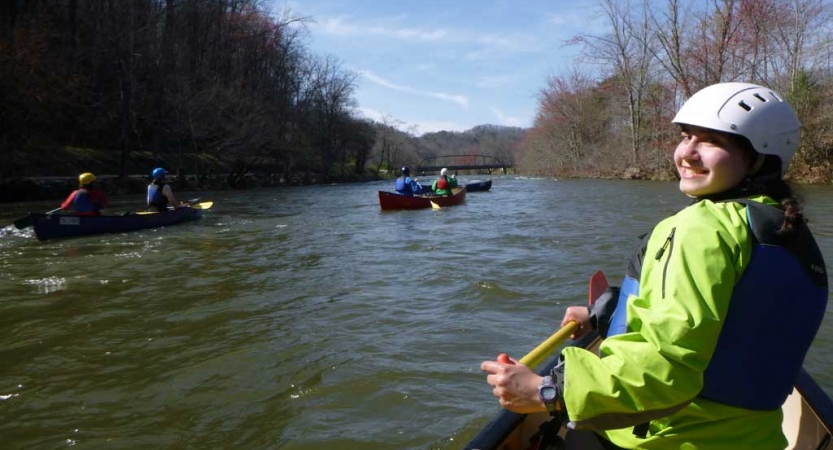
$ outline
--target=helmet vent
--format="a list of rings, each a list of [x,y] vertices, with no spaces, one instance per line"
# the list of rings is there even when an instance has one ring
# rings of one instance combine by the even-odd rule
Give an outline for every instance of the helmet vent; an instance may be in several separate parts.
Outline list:
[[[743,101],[740,101],[738,104],[740,107],[747,111],[751,111],[752,109],[752,107],[751,107]]]
[[[758,93],[756,93],[752,95],[758,99],[763,102],[767,102],[768,100]]]

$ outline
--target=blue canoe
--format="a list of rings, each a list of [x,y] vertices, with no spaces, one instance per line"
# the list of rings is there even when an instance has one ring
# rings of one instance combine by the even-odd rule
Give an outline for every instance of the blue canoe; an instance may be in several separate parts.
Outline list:
[[[214,203],[209,201],[194,204],[189,206],[163,212],[142,212],[117,215],[83,216],[64,214],[48,214],[34,213],[30,214],[31,219],[37,239],[41,241],[51,239],[110,233],[117,233],[168,226],[190,221],[195,221],[202,217],[203,211],[211,208]]]
[[[487,191],[491,188],[492,180],[490,180],[467,183],[466,186],[468,192],[476,192]]]

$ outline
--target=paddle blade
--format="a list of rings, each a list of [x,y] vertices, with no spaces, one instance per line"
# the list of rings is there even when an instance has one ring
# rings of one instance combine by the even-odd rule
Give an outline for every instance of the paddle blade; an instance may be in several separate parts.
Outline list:
[[[608,288],[609,284],[606,278],[601,270],[597,270],[591,277],[589,285],[588,296],[588,304],[592,306],[595,302]]]
[[[207,202],[202,202],[195,204],[189,206],[193,208],[196,209],[209,210],[213,205],[213,201],[205,201]]]
[[[25,216],[14,221],[14,226],[18,229],[23,229],[28,227],[32,225],[32,215],[30,214],[26,216]]]
[[[14,226],[18,229],[23,229],[30,226],[34,225],[34,220],[36,216],[30,213],[26,216],[18,219],[14,221]],[[60,207],[47,212],[46,211],[46,216],[62,210]]]
[[[432,201],[429,203],[431,203],[432,209],[441,209],[441,207],[436,202]]]

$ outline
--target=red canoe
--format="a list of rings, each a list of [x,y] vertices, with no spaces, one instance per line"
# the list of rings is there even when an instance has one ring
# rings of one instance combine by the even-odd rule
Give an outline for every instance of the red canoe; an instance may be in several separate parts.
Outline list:
[[[458,205],[464,202],[467,189],[463,186],[452,189],[453,194],[448,196],[422,195],[410,197],[391,192],[379,191],[378,193],[380,206],[382,210],[421,209],[439,208],[444,207]]]

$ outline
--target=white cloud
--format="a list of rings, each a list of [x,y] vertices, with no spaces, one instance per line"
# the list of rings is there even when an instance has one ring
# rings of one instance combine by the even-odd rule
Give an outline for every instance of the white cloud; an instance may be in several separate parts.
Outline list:
[[[575,8],[563,13],[548,13],[544,15],[544,21],[545,25],[554,27],[558,34],[568,38],[577,33],[584,34],[596,34],[609,32],[608,25],[604,17],[600,15],[595,7],[587,7],[583,8]]]
[[[356,109],[358,113],[369,119],[373,120],[379,123],[387,123],[403,132],[415,134],[417,137],[429,132],[450,131],[464,131],[473,127],[469,125],[465,125],[451,121],[423,121],[410,123],[399,120],[391,120],[390,114],[381,112],[372,108],[360,107]]]
[[[552,25],[562,25],[575,24],[578,18],[575,13],[547,13],[545,16],[545,23]]]
[[[345,18],[341,17],[323,19],[319,26],[320,30],[325,33],[337,36],[374,36],[399,39],[409,41],[440,41],[445,39],[450,35],[446,30],[440,29],[400,28],[390,27],[382,25],[374,25],[368,26],[357,23],[353,23],[347,22]]]
[[[423,96],[440,99],[441,100],[456,103],[463,108],[468,108],[469,101],[465,96],[453,94],[449,94],[440,92],[422,91],[407,86],[399,85],[393,83],[366,70],[360,70],[359,73],[373,83],[390,89],[415,95]]]
[[[426,94],[431,97],[446,101],[451,101],[458,104],[464,108],[468,108],[468,99],[464,96],[460,95],[456,95],[441,93],[430,92]]]
[[[357,107],[357,111],[365,117],[369,119],[373,120],[377,122],[381,122],[385,119],[386,114],[374,109],[366,107]]]
[[[485,76],[478,78],[475,82],[475,86],[482,89],[492,89],[504,86],[511,84],[513,77],[508,75],[497,75],[495,76]]]
[[[498,120],[501,125],[519,127],[528,127],[529,120],[521,118],[509,116],[505,114],[499,109],[494,107],[490,107],[491,111]]]
[[[417,136],[430,132],[449,131],[465,131],[473,127],[450,121],[422,121],[424,122],[413,123],[417,129]]]
[[[534,52],[542,49],[542,44],[539,36],[523,33],[514,33],[510,35],[503,33],[480,34],[462,30],[456,30],[451,31],[441,28],[423,28],[405,25],[401,25],[402,18],[376,18],[373,23],[364,23],[360,21],[351,21],[348,17],[341,16],[330,18],[324,18],[311,26],[323,33],[339,37],[372,37],[386,39],[395,39],[408,42],[425,42],[440,43],[446,45],[455,44],[478,45],[489,48],[478,53],[484,53],[472,59],[482,59],[491,52],[498,50],[517,52]]]
[[[415,90],[406,86],[397,85],[372,73],[372,72],[364,70],[359,70],[358,72],[367,79],[375,84],[395,90],[405,92],[414,93]]]

